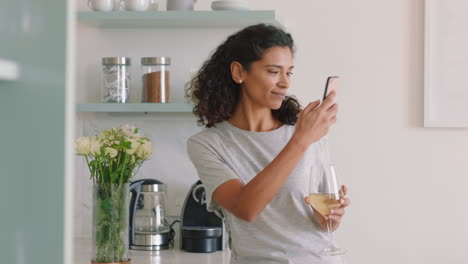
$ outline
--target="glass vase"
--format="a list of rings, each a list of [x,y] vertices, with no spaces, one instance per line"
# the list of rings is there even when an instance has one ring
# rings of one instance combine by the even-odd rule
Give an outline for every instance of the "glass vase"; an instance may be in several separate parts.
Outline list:
[[[92,263],[130,263],[128,252],[128,241],[129,237],[128,233],[129,207],[129,184],[125,183],[119,184],[101,183],[94,185],[93,200],[93,232]]]

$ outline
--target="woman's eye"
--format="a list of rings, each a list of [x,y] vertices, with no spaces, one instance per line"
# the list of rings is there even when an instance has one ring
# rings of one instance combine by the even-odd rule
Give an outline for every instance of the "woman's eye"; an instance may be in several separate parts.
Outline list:
[[[275,74],[275,75],[279,73],[278,71],[269,71],[269,73],[274,74]]]
[[[287,75],[289,76],[293,75],[293,72],[288,72]]]

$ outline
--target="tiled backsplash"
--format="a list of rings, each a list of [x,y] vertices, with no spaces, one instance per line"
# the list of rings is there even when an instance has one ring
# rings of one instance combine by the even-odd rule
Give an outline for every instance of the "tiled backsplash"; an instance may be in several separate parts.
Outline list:
[[[180,216],[182,205],[191,185],[197,180],[198,176],[186,152],[186,141],[192,135],[203,129],[197,126],[195,117],[188,113],[183,114],[139,113],[79,113],[76,136],[93,136],[103,129],[126,124],[134,125],[140,128],[140,132],[148,137],[154,143],[154,151],[150,160],[146,161],[137,173],[134,179],[151,178],[159,180],[167,184],[167,216]],[[92,200],[92,182],[89,178],[89,171],[83,158],[78,155],[75,159],[75,188],[74,215],[75,237],[91,237]]]

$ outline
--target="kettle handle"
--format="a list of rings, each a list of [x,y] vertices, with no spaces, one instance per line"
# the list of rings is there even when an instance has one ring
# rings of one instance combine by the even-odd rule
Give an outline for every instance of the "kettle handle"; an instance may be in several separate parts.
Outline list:
[[[134,220],[138,199],[140,195],[140,191],[139,191],[143,182],[144,181],[133,181],[135,182],[131,182],[129,186],[129,190],[132,195],[131,194],[129,213],[129,245],[132,245],[135,240],[134,227]]]

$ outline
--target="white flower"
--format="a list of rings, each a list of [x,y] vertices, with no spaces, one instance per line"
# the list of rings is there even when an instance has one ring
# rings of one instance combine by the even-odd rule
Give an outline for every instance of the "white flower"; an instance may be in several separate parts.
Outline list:
[[[81,136],[75,142],[75,148],[78,153],[78,154],[87,155],[89,154],[90,150],[90,142],[89,137]]]
[[[153,146],[151,142],[147,141],[144,142],[144,143],[139,146],[136,152],[137,156],[142,159],[147,159],[149,155],[151,155],[153,151]]]
[[[140,141],[139,143],[138,140],[134,138],[127,139],[129,140],[127,141],[131,142],[131,149],[127,149],[125,150],[127,154],[131,154],[130,155],[134,154],[140,145]]]
[[[91,155],[96,156],[100,154],[100,152],[101,144],[97,138],[98,137],[93,137],[90,142],[90,154],[93,154]]]
[[[107,154],[112,158],[116,157],[118,153],[116,149],[110,147],[106,147],[108,148],[105,148],[105,154]]]
[[[136,128],[135,126],[130,126],[127,124],[123,126],[122,125],[122,129],[126,135],[131,136],[135,135],[134,134],[134,132]]]
[[[138,133],[139,129],[134,126],[126,125],[102,130],[99,134],[93,137],[81,137],[75,140],[75,148],[78,155],[85,156],[89,170],[94,183],[106,183],[110,181],[110,178],[104,177],[106,173],[125,175],[123,180],[127,183],[133,175],[135,169],[141,166],[142,162],[148,160],[153,151],[153,146],[150,140]],[[125,164],[119,164],[123,161],[117,159],[124,153],[128,155],[125,160]]]

